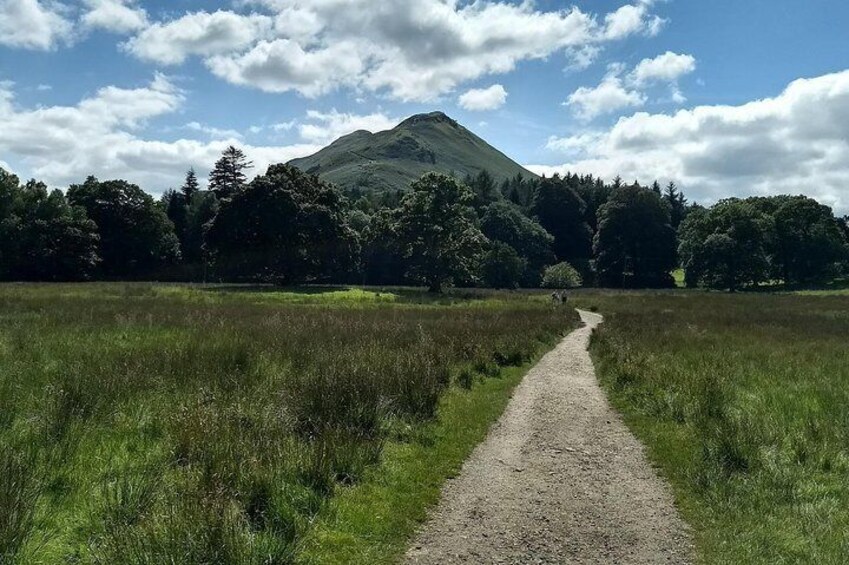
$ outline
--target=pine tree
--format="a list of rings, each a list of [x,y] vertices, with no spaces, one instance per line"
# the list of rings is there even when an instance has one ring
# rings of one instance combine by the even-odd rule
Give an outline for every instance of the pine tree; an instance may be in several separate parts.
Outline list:
[[[209,181],[210,190],[214,192],[219,199],[229,199],[246,184],[247,179],[244,171],[253,167],[253,162],[248,161],[244,153],[233,146],[229,146],[223,153],[221,158],[217,161],[214,168],[210,174]]]
[[[670,182],[667,186],[663,195],[664,200],[668,203],[671,213],[671,222],[673,227],[677,230],[686,215],[686,209],[687,201],[682,192],[679,190],[674,182]]]
[[[185,201],[187,205],[191,202],[192,198],[199,190],[199,185],[196,174],[193,168],[190,168],[187,172],[185,181],[183,187],[181,188]]]
[[[623,180],[622,180],[621,176],[617,175],[614,179],[612,185],[611,185],[614,190],[624,186]]]

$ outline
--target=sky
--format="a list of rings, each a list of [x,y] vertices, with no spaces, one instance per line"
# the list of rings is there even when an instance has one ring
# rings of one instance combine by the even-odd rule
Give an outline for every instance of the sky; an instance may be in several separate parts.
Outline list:
[[[724,197],[787,193],[808,195],[849,214],[849,3],[844,0],[475,0],[0,0],[0,167],[62,189],[89,176],[128,179],[154,194],[179,185],[189,166],[204,177],[226,145],[242,146],[261,174],[269,164],[311,154],[341,135],[360,129],[383,131],[415,113],[442,110],[520,163],[541,174],[573,172],[646,183],[675,181],[692,201],[708,204]]]

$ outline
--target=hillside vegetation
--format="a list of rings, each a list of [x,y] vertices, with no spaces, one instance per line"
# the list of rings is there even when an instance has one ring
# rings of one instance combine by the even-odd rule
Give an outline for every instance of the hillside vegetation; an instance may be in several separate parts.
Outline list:
[[[312,156],[294,160],[289,163],[349,191],[353,189],[379,191],[393,191],[404,188],[427,172],[438,172],[463,178],[468,175],[474,176],[484,170],[488,171],[499,183],[519,175],[530,179],[536,176],[487,143],[482,139],[441,112],[411,116],[392,130],[374,133],[358,131],[339,139]]]

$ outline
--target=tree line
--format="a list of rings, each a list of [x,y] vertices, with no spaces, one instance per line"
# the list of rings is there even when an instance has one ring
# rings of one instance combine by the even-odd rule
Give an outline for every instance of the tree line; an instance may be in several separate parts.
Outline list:
[[[486,170],[463,179],[430,172],[403,190],[375,193],[352,191],[346,195],[334,186],[288,165],[276,164],[248,183],[246,175],[252,164],[240,149],[229,147],[214,166],[205,191],[190,169],[181,188],[167,191],[158,201],[139,187],[122,180],[101,181],[92,177],[62,193],[34,180],[22,184],[17,177],[0,168],[0,280],[45,281],[156,279],[161,280],[299,283],[423,284],[436,292],[449,285],[507,288],[594,285],[609,287],[672,287],[674,269],[683,268],[688,286],[733,289],[773,282],[795,285],[823,283],[849,274],[849,219],[835,217],[831,209],[803,195],[723,200],[709,208],[690,204],[676,184],[645,186],[570,174],[531,179],[519,176],[498,183]]]

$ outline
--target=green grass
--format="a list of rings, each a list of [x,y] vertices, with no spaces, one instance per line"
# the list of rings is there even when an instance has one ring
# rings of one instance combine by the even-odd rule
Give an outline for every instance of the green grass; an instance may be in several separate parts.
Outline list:
[[[407,289],[365,289],[311,288],[282,291],[272,288],[177,286],[146,284],[94,284],[86,285],[0,285],[0,527],[0,563],[290,563],[385,562],[398,553],[446,477],[455,471],[501,410],[524,365],[577,324],[574,314],[535,297],[516,293],[458,292],[438,299]]]
[[[683,514],[693,526],[702,563],[845,563],[849,550],[849,440],[849,297],[842,295],[805,296],[799,295],[678,293],[584,293],[577,299],[582,307],[596,306],[607,319],[594,336],[591,347],[604,387],[633,430],[647,445],[652,459],[671,482]]]

